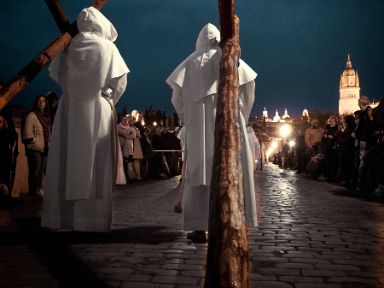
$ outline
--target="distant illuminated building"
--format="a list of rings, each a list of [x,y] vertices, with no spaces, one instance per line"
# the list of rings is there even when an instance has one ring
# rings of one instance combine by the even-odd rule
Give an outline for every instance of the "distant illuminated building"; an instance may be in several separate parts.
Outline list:
[[[345,69],[341,75],[340,80],[339,91],[340,95],[339,102],[339,114],[344,115],[351,114],[360,109],[358,104],[358,100],[360,97],[360,89],[359,76],[357,72],[352,66],[352,62],[351,61],[349,53],[348,56]]]
[[[279,115],[278,110],[276,110],[275,115],[273,119],[273,122],[280,122],[281,121],[281,117]]]
[[[268,110],[267,112],[266,107],[264,107],[264,109],[262,113],[263,113],[263,118],[268,118]]]
[[[372,100],[374,101],[370,102],[369,106],[372,108],[374,108],[378,106],[380,102],[379,102]]]
[[[288,113],[287,108],[285,108],[284,115],[282,117],[283,120],[290,119],[290,117]]]
[[[307,122],[309,122],[310,119],[308,110],[306,109],[304,109],[302,113],[301,119]]]

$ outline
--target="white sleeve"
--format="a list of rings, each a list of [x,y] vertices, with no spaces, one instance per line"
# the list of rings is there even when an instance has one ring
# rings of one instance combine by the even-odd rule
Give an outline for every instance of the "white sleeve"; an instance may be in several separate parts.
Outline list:
[[[183,108],[184,108],[183,101],[182,89],[177,85],[173,85],[172,90],[172,97],[171,101],[176,111],[181,122],[184,122],[183,115],[184,117]]]
[[[239,93],[240,105],[239,109],[240,109],[246,122],[247,123],[252,109],[255,97],[255,81],[250,81],[240,86]]]
[[[112,91],[110,94],[114,104],[116,104],[124,92],[126,88],[127,84],[127,74],[123,74],[122,76],[114,78],[110,81],[109,86],[109,87]]]

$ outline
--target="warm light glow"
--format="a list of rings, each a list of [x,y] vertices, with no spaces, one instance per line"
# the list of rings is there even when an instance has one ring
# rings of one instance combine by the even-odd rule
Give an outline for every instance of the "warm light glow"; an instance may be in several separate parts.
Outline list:
[[[272,142],[271,145],[271,149],[273,150],[277,149],[279,145],[277,141],[276,140]]]
[[[295,146],[296,142],[295,144],[295,140],[290,140],[288,143],[291,148]]]
[[[157,122],[155,120],[153,123],[153,126],[157,126]]]
[[[282,138],[286,138],[291,135],[292,129],[291,125],[285,124],[280,127],[279,133]]]
[[[142,127],[143,126],[145,126],[145,121],[143,119],[141,122]]]
[[[138,121],[138,118],[140,114],[138,111],[138,110],[135,109],[131,111],[131,116],[134,117],[135,120]]]

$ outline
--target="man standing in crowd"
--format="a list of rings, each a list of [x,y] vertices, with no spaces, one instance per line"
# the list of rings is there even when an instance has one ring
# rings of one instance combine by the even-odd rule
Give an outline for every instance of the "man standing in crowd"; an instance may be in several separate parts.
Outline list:
[[[304,136],[306,148],[306,158],[307,158],[305,162],[308,162],[310,157],[318,153],[318,148],[320,144],[322,137],[324,133],[324,129],[323,129],[319,126],[319,122],[316,118],[311,121],[311,127],[307,128]]]
[[[358,173],[359,177],[358,182],[360,182],[361,171],[363,164],[366,152],[369,148],[373,146],[374,139],[373,134],[374,131],[372,113],[372,109],[369,105],[369,98],[366,96],[361,96],[359,99],[359,105],[360,109],[354,113],[358,120],[358,123],[355,132],[356,139],[357,139],[359,158],[358,157],[359,164],[357,165],[358,169]]]

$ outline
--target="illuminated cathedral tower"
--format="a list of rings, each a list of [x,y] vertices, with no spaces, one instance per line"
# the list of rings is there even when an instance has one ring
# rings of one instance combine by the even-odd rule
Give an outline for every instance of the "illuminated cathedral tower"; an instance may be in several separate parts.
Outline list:
[[[358,105],[358,100],[360,96],[360,90],[359,77],[357,72],[353,68],[349,53],[348,56],[345,70],[342,72],[340,79],[340,86],[339,94],[340,92],[339,105],[339,114],[342,115],[351,114],[360,109]]]

